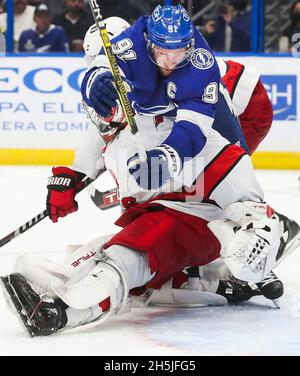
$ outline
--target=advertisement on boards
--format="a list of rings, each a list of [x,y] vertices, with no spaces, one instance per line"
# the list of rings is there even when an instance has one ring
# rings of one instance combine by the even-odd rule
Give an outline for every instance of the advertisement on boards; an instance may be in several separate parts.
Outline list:
[[[1,134],[0,141],[0,147],[5,148],[72,148],[78,144],[81,137],[88,128],[89,124],[81,102],[80,83],[86,68],[84,58],[78,57],[48,57],[10,57],[0,59],[0,130]]]
[[[271,56],[244,56],[230,57],[232,59],[256,68],[260,74],[260,78],[267,92],[272,104],[274,118],[272,126],[268,134],[259,147],[258,151],[279,152],[300,152],[300,110],[299,85],[300,81],[299,58],[283,56],[278,55]]]
[[[0,58],[0,148],[28,148],[73,149],[77,147],[90,124],[84,111],[81,101],[80,84],[86,68],[84,57],[68,57],[48,56],[13,56]],[[259,150],[268,151],[300,151],[299,92],[300,73],[298,59],[291,57],[283,57],[231,56],[227,58],[256,67],[260,73],[260,77],[266,89],[274,109],[274,121],[271,130],[261,145]]]
[[[274,117],[274,121],[297,121],[297,75],[262,75],[261,79],[272,103]]]

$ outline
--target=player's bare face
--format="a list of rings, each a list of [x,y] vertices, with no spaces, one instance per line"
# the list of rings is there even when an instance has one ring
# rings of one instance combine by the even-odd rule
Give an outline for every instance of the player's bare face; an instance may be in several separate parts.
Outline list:
[[[153,49],[153,55],[157,65],[159,66],[160,73],[164,76],[169,76],[177,66],[179,64],[187,57],[187,49],[185,48],[176,49],[172,50],[168,49],[163,49],[156,46],[154,46]]]

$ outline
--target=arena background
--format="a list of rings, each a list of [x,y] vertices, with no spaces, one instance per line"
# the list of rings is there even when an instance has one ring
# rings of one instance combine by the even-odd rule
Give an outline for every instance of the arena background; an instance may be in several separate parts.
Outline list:
[[[158,307],[134,308],[130,313],[114,317],[102,326],[73,335],[67,334],[34,339],[28,337],[7,305],[4,294],[0,291],[0,355],[17,356],[36,355],[75,356],[98,356],[97,366],[101,368],[101,361],[113,362],[116,356],[126,356],[126,362],[131,362],[134,357],[146,356],[154,360],[154,356],[174,356],[176,363],[182,357],[217,355],[300,356],[300,285],[299,274],[300,254],[298,249],[274,270],[284,285],[285,293],[281,301],[281,310],[276,309],[271,301],[259,296],[237,306],[186,308],[168,308]],[[76,149],[84,136],[88,123],[80,103],[79,83],[85,68],[84,55],[30,55],[12,54],[12,24],[10,20],[6,39],[8,55],[1,50],[3,39],[0,33],[0,178],[1,238],[5,236],[44,210],[47,193],[47,182],[51,172],[50,164],[71,164]],[[289,10],[293,0],[252,0],[251,52],[244,54],[220,55],[225,58],[229,58],[253,65],[258,68],[273,104],[275,121],[271,131],[253,158],[255,167],[296,169],[292,171],[284,170],[259,170],[255,173],[265,192],[266,202],[277,210],[300,223],[299,171],[300,167],[299,118],[299,60],[291,54],[279,53],[279,36],[289,21]],[[114,223],[120,212],[120,207],[102,211],[92,201],[87,189],[78,195],[79,210],[54,224],[47,218],[0,249],[0,275],[10,275],[19,256],[28,253],[58,261],[65,257],[65,250],[69,244],[85,244],[95,237],[109,234],[119,231]],[[210,13],[215,5],[224,0],[183,0],[197,23],[200,11]],[[94,182],[99,190],[114,188],[115,184],[111,176],[106,172]],[[205,8],[194,14],[192,6],[201,2],[205,4]],[[132,0],[138,4],[153,3],[157,0]],[[123,4],[125,0],[106,1]],[[13,1],[7,0],[8,12]],[[203,358],[196,363],[202,368]]]

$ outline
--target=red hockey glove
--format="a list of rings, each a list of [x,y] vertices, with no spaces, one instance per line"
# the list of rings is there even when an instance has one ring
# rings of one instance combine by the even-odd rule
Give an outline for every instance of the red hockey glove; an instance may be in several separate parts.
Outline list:
[[[50,219],[55,223],[57,222],[59,217],[63,217],[78,210],[78,204],[75,200],[75,195],[77,191],[81,188],[83,184],[81,180],[84,176],[84,175],[66,167],[53,167],[52,170],[53,176],[49,178],[47,187],[48,189],[47,204],[47,208],[49,215]]]

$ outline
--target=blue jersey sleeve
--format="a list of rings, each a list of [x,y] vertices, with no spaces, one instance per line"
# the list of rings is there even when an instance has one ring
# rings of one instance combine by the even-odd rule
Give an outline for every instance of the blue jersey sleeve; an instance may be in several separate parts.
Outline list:
[[[194,124],[187,121],[182,120],[178,122],[175,122],[171,133],[168,137],[163,143],[170,146],[177,151],[177,152],[183,164],[186,159],[190,159],[197,155],[204,147],[206,143],[206,137],[198,126]]]
[[[227,100],[230,100],[229,94],[225,96],[226,92],[224,90],[224,93],[220,92],[219,99],[217,106],[215,118],[214,117],[213,129],[217,130],[223,137],[227,139],[230,143],[240,145],[249,155],[249,149],[247,144],[240,124],[237,116],[229,105]]]
[[[28,31],[23,31],[20,36],[18,44],[18,51],[21,52],[26,52],[25,48],[25,44],[28,38]]]

